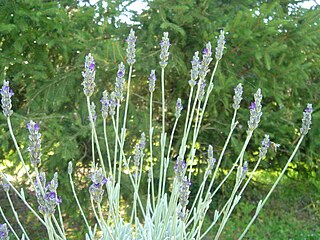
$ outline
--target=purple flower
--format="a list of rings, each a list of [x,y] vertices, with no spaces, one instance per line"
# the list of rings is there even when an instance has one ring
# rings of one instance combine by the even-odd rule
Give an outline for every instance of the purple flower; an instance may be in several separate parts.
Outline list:
[[[7,182],[6,178],[2,178],[2,186],[5,192],[8,192],[10,189],[10,185],[8,181]]]
[[[262,99],[261,89],[258,89],[254,96],[255,101],[251,103],[250,108],[249,106],[250,112],[250,118],[248,122],[248,131],[253,131],[257,128],[260,121],[260,119],[262,115],[261,109],[262,107],[261,103]]]
[[[176,159],[176,163],[174,167],[175,174],[178,180],[179,183],[182,179],[185,173],[186,167],[186,163],[181,156],[178,156],[177,161]]]
[[[217,44],[215,57],[218,61],[219,60],[222,58],[224,48],[225,48],[224,46],[226,41],[225,40],[224,31],[222,30],[221,29]]]
[[[109,100],[108,93],[109,92],[105,91],[103,92],[103,96],[100,101],[102,106],[101,105],[101,110],[103,119],[106,119],[108,116],[109,104],[110,106]]]
[[[180,183],[179,190],[179,197],[178,212],[178,216],[181,220],[185,221],[186,218],[188,213],[188,209],[187,211],[186,208],[189,202],[189,198],[190,192],[189,188],[191,185],[191,183],[187,177],[185,176]]]
[[[9,240],[9,231],[6,223],[2,224],[0,224],[0,239],[3,240]]]
[[[139,142],[135,147],[134,156],[134,164],[137,168],[140,164],[140,160],[144,157],[144,151],[146,143],[145,133],[142,133]]]
[[[155,88],[155,84],[156,80],[155,70],[151,70],[151,72],[149,78],[148,77],[149,83],[149,90],[150,92],[154,92]]]
[[[208,150],[208,158],[207,160],[208,164],[205,174],[206,177],[208,177],[211,173],[215,163],[216,163],[216,160],[213,155],[213,146],[211,145],[209,145]]]
[[[6,117],[10,117],[12,115],[13,111],[11,110],[12,106],[11,98],[14,94],[12,90],[10,89],[9,85],[9,81],[4,80],[3,83],[1,90],[0,88],[0,93],[2,98],[1,99],[1,104],[4,116]]]
[[[121,62],[118,66],[118,70],[115,85],[115,95],[116,97],[120,102],[123,98],[123,92],[125,80],[124,78],[125,72],[125,67],[123,63]]]
[[[135,58],[135,51],[136,53],[135,45],[136,39],[135,32],[131,28],[129,35],[126,40],[128,44],[127,50],[127,60],[128,64],[132,66],[136,61]]]
[[[259,155],[262,159],[263,158],[266,156],[267,151],[271,144],[269,137],[269,135],[265,135],[265,137],[262,141],[261,146],[259,153]]]
[[[245,161],[242,168],[242,178],[245,178],[248,172],[248,163],[249,162]]]
[[[256,107],[256,106],[255,102],[251,102],[251,105],[249,107],[250,110],[254,110]]]
[[[176,103],[175,112],[175,117],[178,118],[180,117],[181,113],[182,109],[183,111],[183,106],[181,102],[181,100],[182,99],[178,98]]]
[[[40,128],[39,124],[34,122],[32,120],[28,123],[27,124],[27,128],[29,132],[29,146],[27,150],[29,151],[30,160],[34,167],[37,167],[39,163],[40,165],[42,153],[41,152],[41,135],[39,132]]]
[[[84,90],[84,94],[88,97],[89,97],[93,94],[95,85],[95,63],[94,59],[91,54],[90,52],[85,58],[85,68],[83,72],[82,73],[83,78],[84,78],[82,83]]]
[[[90,177],[93,183],[92,184],[89,188],[89,191],[91,196],[95,202],[100,203],[102,200],[103,194],[104,192],[103,187],[107,182],[107,180],[105,176],[104,176],[101,168],[98,168],[100,169],[94,171],[91,175]]]
[[[95,63],[93,62],[91,62],[89,68],[92,72],[93,71],[95,70]]]
[[[168,62],[168,60],[170,53],[169,54],[170,41],[168,37],[168,32],[164,32],[163,35],[162,39],[160,43],[161,51],[160,56],[160,60],[159,65],[160,63],[161,68],[165,68],[167,66]]]
[[[62,203],[62,197],[57,195],[58,179],[58,175],[59,174],[55,173],[53,179],[48,183],[46,187],[44,187],[46,183],[46,179],[45,174],[44,172],[40,172],[39,178],[44,192],[43,195],[37,180],[35,185],[36,187],[36,195],[39,206],[38,207],[39,211],[44,215],[49,215],[54,214],[56,206],[61,203]]]
[[[234,101],[233,105],[231,106],[236,110],[238,110],[240,107],[241,99],[242,101],[243,88],[241,84],[240,82],[234,90],[234,94],[235,93],[233,97]]]
[[[308,132],[310,128],[310,126],[312,122],[312,113],[313,111],[312,104],[307,104],[307,106],[303,114],[302,125],[301,129],[300,127],[300,132],[302,135],[306,135]]]
[[[188,83],[189,83],[190,86],[193,87],[197,84],[196,80],[198,79],[199,73],[200,64],[199,57],[199,53],[198,51],[194,53],[193,60],[191,62],[192,66],[191,73],[191,78]]]

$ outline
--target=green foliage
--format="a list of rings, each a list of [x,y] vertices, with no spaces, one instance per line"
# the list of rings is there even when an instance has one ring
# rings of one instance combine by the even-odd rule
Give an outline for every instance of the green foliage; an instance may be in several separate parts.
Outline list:
[[[263,115],[261,124],[266,133],[270,134],[272,140],[281,144],[281,148],[277,154],[277,159],[273,156],[268,166],[277,169],[282,166],[288,157],[290,147],[297,141],[304,104],[311,102],[315,105],[314,120],[314,126],[319,122],[319,91],[320,83],[318,79],[320,66],[319,53],[320,34],[319,29],[320,23],[319,18],[320,8],[306,9],[297,6],[295,1],[272,1],[271,3],[263,1],[198,1],[184,0],[174,1],[156,0],[149,3],[150,8],[137,17],[137,21],[141,22],[142,30],[136,34],[143,39],[143,57],[146,61],[141,70],[148,70],[157,63],[157,55],[150,54],[159,41],[160,32],[168,31],[172,43],[170,63],[167,67],[171,70],[167,84],[167,94],[173,97],[168,100],[174,102],[176,98],[182,95],[183,99],[187,97],[189,90],[186,83],[189,78],[190,62],[195,51],[203,49],[206,41],[211,41],[214,47],[220,29],[224,28],[227,33],[226,37],[227,41],[225,54],[218,70],[212,97],[209,102],[210,108],[205,118],[199,141],[201,145],[214,144],[218,154],[222,147],[228,131],[228,123],[231,116],[231,104],[230,100],[237,82],[242,82],[246,93],[243,105],[249,106],[252,99],[251,95],[255,92],[257,88],[261,88],[263,96]],[[320,177],[320,157],[317,151],[319,128],[313,127],[308,139],[304,145],[294,168],[301,176]],[[238,137],[232,138],[233,150],[238,152],[241,145],[241,138],[245,133],[249,110],[240,110],[241,119],[238,131]],[[250,146],[251,153],[255,152],[264,133],[260,131],[255,136],[254,144]],[[233,155],[229,155],[230,161],[234,161]],[[254,155],[246,157],[251,159]]]

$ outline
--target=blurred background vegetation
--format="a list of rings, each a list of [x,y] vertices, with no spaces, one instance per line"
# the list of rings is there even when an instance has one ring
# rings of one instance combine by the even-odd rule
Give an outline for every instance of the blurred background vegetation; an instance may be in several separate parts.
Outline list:
[[[261,88],[263,93],[263,115],[260,127],[255,133],[246,155],[249,165],[253,165],[257,158],[257,151],[264,134],[270,134],[271,140],[282,145],[276,153],[270,153],[239,207],[224,232],[223,239],[236,239],[254,211],[254,207],[270,188],[272,181],[284,165],[298,140],[303,110],[308,102],[314,105],[313,125],[281,185],[248,235],[248,239],[320,239],[320,233],[320,172],[319,137],[320,57],[320,8],[316,3],[310,8],[301,8],[301,1],[291,0],[260,1],[254,0],[239,1],[235,0],[218,1],[168,0],[139,1],[146,6],[140,11],[134,8],[136,1],[107,1],[43,0],[0,0],[0,78],[9,80],[15,93],[13,100],[14,114],[12,118],[15,133],[26,157],[27,139],[26,123],[31,119],[41,122],[43,141],[43,155],[41,168],[48,173],[49,179],[56,170],[60,175],[60,193],[63,198],[62,210],[66,213],[67,228],[74,239],[81,239],[82,221],[75,207],[66,173],[68,161],[73,161],[77,166],[76,184],[84,206],[88,206],[88,166],[91,160],[91,140],[84,97],[81,86],[84,57],[90,51],[96,59],[97,71],[96,75],[97,89],[94,98],[97,106],[103,90],[113,88],[118,63],[125,60],[125,39],[132,27],[137,35],[137,53],[130,106],[126,152],[130,154],[140,131],[148,132],[148,118],[147,107],[148,95],[147,78],[151,69],[161,70],[158,64],[159,46],[162,32],[168,31],[172,45],[170,49],[171,55],[167,69],[166,92],[168,108],[168,131],[172,125],[174,105],[177,98],[181,97],[186,105],[189,90],[188,85],[191,58],[195,51],[201,51],[208,40],[215,46],[217,36],[222,28],[226,33],[226,50],[214,80],[214,89],[198,142],[198,162],[192,187],[195,191],[202,180],[202,173],[205,165],[202,159],[208,144],[214,145],[216,157],[219,153],[228,134],[231,117],[233,88],[240,82],[244,85],[244,98],[239,115],[240,126],[236,131],[221,167],[220,178],[231,165],[240,148],[246,132],[246,124],[249,114],[248,107],[257,88]],[[7,129],[5,118],[0,115],[0,167],[13,176],[17,186],[24,186],[26,180]],[[220,206],[231,191],[232,181],[221,189],[217,198],[213,203],[214,207]],[[33,218],[29,216],[24,219],[35,239],[45,239],[38,226],[33,224]],[[130,184],[124,184],[126,193],[123,197],[123,205],[130,204]],[[11,215],[1,188],[0,193],[0,203]],[[160,94],[155,92],[155,112],[159,111]],[[174,140],[174,148],[179,147],[179,133]],[[34,199],[30,191],[30,200]]]

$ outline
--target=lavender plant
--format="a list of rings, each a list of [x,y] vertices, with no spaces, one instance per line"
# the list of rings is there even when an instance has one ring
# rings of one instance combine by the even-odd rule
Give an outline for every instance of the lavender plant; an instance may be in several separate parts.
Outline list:
[[[196,144],[209,97],[214,88],[213,80],[219,63],[222,59],[225,42],[224,31],[220,32],[215,50],[215,62],[212,72],[210,68],[213,60],[211,42],[207,43],[202,53],[202,61],[196,51],[191,62],[192,67],[189,81],[190,91],[186,109],[179,97],[174,108],[175,121],[171,133],[166,132],[166,113],[165,88],[166,67],[169,63],[170,54],[169,50],[170,44],[168,33],[164,33],[160,46],[161,50],[159,63],[161,70],[162,126],[160,136],[160,155],[154,156],[153,147],[154,133],[153,94],[156,89],[156,72],[152,69],[146,85],[150,92],[149,119],[149,134],[142,133],[133,151],[132,157],[124,152],[124,146],[129,143],[126,139],[127,117],[133,67],[136,60],[135,50],[136,40],[135,32],[131,30],[127,40],[127,62],[129,66],[128,77],[126,82],[126,65],[119,63],[114,89],[103,91],[101,101],[101,115],[103,122],[103,135],[107,153],[103,156],[96,128],[97,122],[96,104],[89,99],[95,92],[95,61],[90,53],[86,56],[82,84],[87,103],[92,141],[92,157],[90,178],[92,182],[88,187],[93,219],[86,216],[83,209],[90,206],[82,206],[81,201],[78,197],[72,176],[74,172],[72,161],[68,165],[68,173],[73,196],[86,227],[85,240],[104,239],[203,239],[214,226],[218,225],[215,239],[219,239],[233,211],[241,200],[241,196],[253,177],[271,145],[278,146],[266,135],[262,141],[258,159],[253,169],[243,157],[254,132],[258,128],[262,114],[262,90],[258,89],[249,108],[250,116],[243,146],[231,169],[220,183],[215,182],[219,168],[234,131],[238,124],[237,115],[242,100],[243,88],[240,83],[235,87],[232,107],[234,112],[230,125],[230,130],[221,153],[214,152],[212,144],[208,146],[207,165],[202,183],[198,189],[192,205],[189,204],[194,160],[197,153]],[[11,100],[13,93],[9,86],[9,82],[5,80],[0,91],[2,98],[1,102],[3,113],[7,120],[9,131],[38,203],[38,210],[34,209],[27,201],[23,190],[19,191],[4,172],[0,170],[1,183],[22,234],[21,238],[7,219],[1,207],[0,211],[5,223],[0,224],[0,240],[7,240],[12,236],[17,239],[30,239],[27,231],[21,223],[8,191],[13,190],[31,212],[45,227],[50,240],[68,238],[59,205],[64,204],[58,193],[58,174],[55,172],[53,179],[47,183],[46,174],[38,169],[41,158],[41,140],[40,125],[32,120],[27,124],[29,135],[29,154],[28,167],[13,133],[10,119],[13,114]],[[304,138],[310,129],[313,109],[309,103],[303,114],[302,125],[300,129],[300,138],[285,166],[265,198],[260,201],[252,218],[239,238],[243,238],[278,184],[295,155]],[[212,223],[206,230],[202,228],[213,197],[232,174],[236,176],[232,192],[222,209],[216,209]],[[120,178],[125,174],[129,177],[133,191],[133,201],[130,221],[126,222],[120,212],[120,199],[123,188]],[[174,174],[172,182],[168,177],[169,164],[172,159],[172,144],[183,109],[186,110],[183,132],[177,158],[174,167]],[[158,190],[154,186],[154,161],[155,156],[159,161],[159,178]],[[148,179],[147,199],[142,198],[140,186],[144,173]],[[106,128],[109,123],[113,129],[115,138],[113,142],[109,141]],[[211,76],[207,85],[206,77],[211,71]],[[166,190],[166,185],[170,185],[170,195]],[[191,152],[186,154],[188,144]],[[120,116],[124,117],[120,127]],[[114,157],[110,154],[113,147]],[[107,155],[107,161],[102,157]]]

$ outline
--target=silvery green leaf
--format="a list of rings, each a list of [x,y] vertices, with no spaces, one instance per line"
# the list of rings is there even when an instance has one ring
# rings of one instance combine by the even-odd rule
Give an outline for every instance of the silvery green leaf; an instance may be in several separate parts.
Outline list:
[[[25,200],[25,196],[23,188],[21,188],[20,194],[22,198],[22,200]]]
[[[219,211],[217,210],[215,210],[214,217],[214,222],[216,222],[218,220],[219,216]]]

